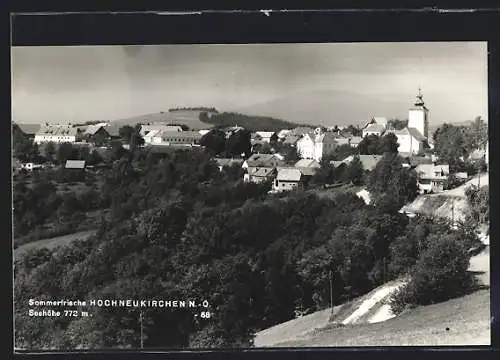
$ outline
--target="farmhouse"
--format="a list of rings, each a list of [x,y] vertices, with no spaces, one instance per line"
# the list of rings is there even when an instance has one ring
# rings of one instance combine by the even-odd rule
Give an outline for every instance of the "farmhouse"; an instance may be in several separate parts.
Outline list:
[[[341,161],[330,161],[330,165],[331,164],[335,167],[337,167],[343,164],[347,165],[351,163],[355,156],[358,156],[361,163],[362,164],[365,171],[373,171],[375,168],[377,164],[381,159],[384,156],[380,155],[351,155]]]
[[[254,154],[242,163],[242,169],[247,169],[253,167],[276,167],[284,165],[282,157],[275,154]]]
[[[385,131],[386,130],[385,125],[383,125],[375,123],[371,123],[364,128],[362,132],[363,137],[368,137],[366,136],[372,135],[381,136]]]
[[[258,131],[254,134],[256,134],[256,140],[259,140],[266,143],[270,143],[273,139],[273,136],[277,141],[277,134],[274,132],[262,131]]]
[[[240,167],[243,163],[243,159],[222,158],[217,158],[215,159],[214,159],[217,164],[220,171],[222,171],[224,167],[230,167],[234,165],[240,165]]]
[[[45,124],[40,127],[39,131],[35,135],[34,142],[38,144],[50,142],[57,143],[74,143],[76,140],[77,132],[77,128],[70,125],[53,125]]]
[[[244,181],[247,182],[260,183],[273,180],[276,177],[277,171],[276,167],[249,167],[244,175]]]
[[[104,126],[100,125],[89,125],[85,130],[82,135],[82,140],[88,143],[91,143],[97,146],[102,146],[111,140],[111,137]]]
[[[449,165],[422,164],[419,164],[415,169],[417,173],[417,182],[419,189],[420,193],[434,193],[443,191],[444,181],[448,178],[449,174]]]
[[[160,144],[162,141],[162,134],[165,132],[182,132],[182,126],[170,126],[162,124],[157,125],[142,125],[140,131],[141,136],[144,140],[145,144]]]
[[[338,145],[334,134],[330,132],[325,132],[318,128],[314,130],[314,133],[309,133],[303,136],[297,143],[297,150],[301,157],[305,159],[313,159],[320,162],[323,157],[333,152],[336,146]]]
[[[154,145],[179,146],[187,146],[191,147],[195,146],[199,146],[199,142],[202,136],[198,131],[182,131],[178,132],[174,131],[164,131],[161,135],[161,141],[159,142],[155,139]]]
[[[64,181],[83,181],[85,177],[85,168],[86,162],[83,160],[67,160],[65,164],[61,174]]]
[[[273,190],[278,192],[285,191],[289,191],[298,188],[304,187],[306,184],[305,176],[301,170],[292,168],[283,168],[278,171],[276,178],[273,183]]]

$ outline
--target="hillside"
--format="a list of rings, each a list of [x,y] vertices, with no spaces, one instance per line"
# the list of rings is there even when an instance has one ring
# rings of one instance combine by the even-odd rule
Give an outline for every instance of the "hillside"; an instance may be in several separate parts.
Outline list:
[[[179,124],[185,124],[192,130],[210,129],[214,125],[202,122],[199,119],[200,111],[186,111],[164,112],[148,114],[128,118],[113,120],[112,123],[120,126],[128,125],[133,126],[138,123],[144,124],[149,123]]]
[[[490,345],[490,290],[484,289],[463,297],[432,305],[419,307],[395,317],[387,313],[387,306],[383,302],[398,282],[390,282],[361,297],[339,306],[334,307],[333,312],[334,322],[330,322],[331,309],[327,309],[271,327],[256,334],[255,347],[302,347],[385,346],[479,345]],[[489,286],[489,247],[482,252],[470,259],[470,271],[478,272],[478,278],[484,285]]]
[[[463,185],[451,190],[447,190],[440,193],[423,195],[418,197],[411,203],[404,206],[401,210],[403,212],[428,215],[433,215],[441,217],[452,218],[452,216],[457,220],[463,220],[468,205],[465,195],[465,189],[470,186],[478,184],[478,178],[475,177]],[[489,174],[482,174],[480,180],[480,185],[485,186],[489,184]]]

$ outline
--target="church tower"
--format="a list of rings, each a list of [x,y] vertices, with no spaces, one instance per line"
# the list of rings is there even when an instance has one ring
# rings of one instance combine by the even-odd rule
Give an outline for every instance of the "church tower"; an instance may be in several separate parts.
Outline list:
[[[417,129],[427,140],[428,138],[428,114],[429,110],[426,107],[423,100],[423,96],[419,87],[414,107],[409,110],[408,123],[408,127]]]

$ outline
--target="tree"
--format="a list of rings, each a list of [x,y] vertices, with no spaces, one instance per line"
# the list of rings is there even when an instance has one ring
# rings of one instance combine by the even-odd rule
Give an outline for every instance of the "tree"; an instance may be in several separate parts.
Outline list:
[[[57,152],[57,160],[59,164],[63,165],[67,162],[66,161],[72,158],[75,150],[72,144],[70,143],[62,143],[58,145]]]
[[[361,129],[358,127],[351,125],[348,126],[348,127],[342,130],[343,133],[348,133],[353,135],[351,136],[362,136],[362,129]]]
[[[363,184],[364,176],[364,170],[363,165],[360,160],[358,156],[354,156],[353,160],[348,164],[343,174],[343,179],[348,182],[350,182],[355,185],[359,185]]]
[[[119,135],[122,140],[126,143],[129,144],[132,138],[132,135],[138,131],[133,127],[129,125],[125,125],[119,129]]]
[[[44,156],[46,157],[48,161],[54,161],[57,153],[57,150],[56,146],[53,142],[49,142],[45,144],[44,145]]]
[[[390,153],[386,153],[379,161],[374,169],[370,174],[368,184],[368,189],[374,196],[375,203],[380,202],[387,204],[392,204],[400,208],[404,204],[414,199],[418,193],[416,175],[415,171],[402,166],[402,159],[396,154]]]
[[[444,124],[437,129],[433,135],[434,143],[434,150],[439,158],[439,162],[451,165],[450,166],[450,172],[456,172],[463,168],[463,159],[467,157],[471,141],[467,139],[467,128],[463,126],[457,126],[448,124]]]
[[[219,130],[211,130],[200,139],[200,145],[204,146],[212,155],[219,155],[224,152],[225,148],[226,141],[226,137],[224,132]]]
[[[401,120],[396,118],[394,119],[390,119],[387,123],[387,128],[397,130],[401,130],[408,126],[408,119],[404,120]]]
[[[281,153],[284,157],[285,162],[288,164],[294,164],[298,161],[300,160],[300,155],[299,155],[296,147],[286,144],[287,145],[283,145],[281,149]]]
[[[145,142],[141,135],[140,135],[138,131],[137,131],[133,133],[130,138],[130,150],[133,152],[139,147],[143,146]]]
[[[33,143],[22,131],[17,124],[12,124],[12,129],[13,155],[13,156],[23,162],[28,162],[33,150]]]
[[[451,234],[443,235],[429,235],[429,248],[424,251],[411,272],[411,277],[409,282],[401,288],[392,296],[391,303],[391,308],[395,314],[399,313],[408,305],[426,305],[436,303],[466,294],[476,287],[476,282],[473,274],[468,272],[470,256],[458,234]]]
[[[398,143],[398,139],[396,135],[392,133],[388,133],[380,138],[379,141],[379,154],[390,153],[398,153],[398,149],[399,145]]]
[[[364,155],[380,154],[379,136],[375,135],[369,135],[365,137],[364,137],[357,147],[359,154]]]
[[[348,144],[341,144],[343,145],[336,146],[330,156],[331,160],[341,161],[352,155],[356,154],[358,151],[356,148]]]
[[[226,143],[226,148],[225,150],[228,156],[233,157],[240,157],[243,153],[246,158],[251,154],[251,135],[250,131],[246,130],[240,130],[231,134]]]

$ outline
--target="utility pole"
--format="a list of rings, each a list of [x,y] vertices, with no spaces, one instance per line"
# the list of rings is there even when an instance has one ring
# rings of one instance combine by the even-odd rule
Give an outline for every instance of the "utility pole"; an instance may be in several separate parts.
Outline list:
[[[451,200],[452,202],[451,208],[452,218],[452,226],[453,226],[455,222],[454,217],[454,200],[453,196]]]
[[[329,273],[330,291],[330,297],[331,313],[333,316],[333,273],[330,269]]]
[[[141,308],[140,313],[140,348],[143,349],[143,313]]]

